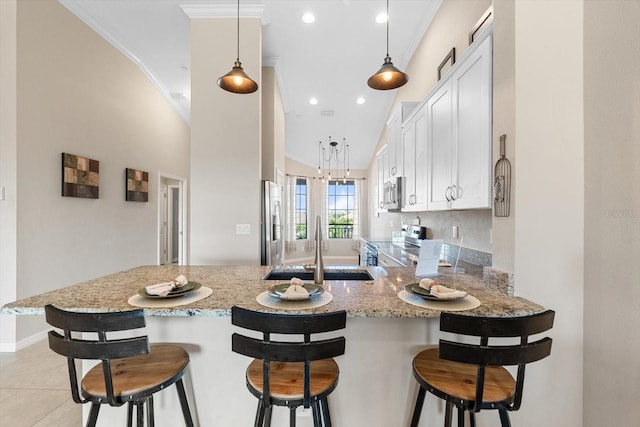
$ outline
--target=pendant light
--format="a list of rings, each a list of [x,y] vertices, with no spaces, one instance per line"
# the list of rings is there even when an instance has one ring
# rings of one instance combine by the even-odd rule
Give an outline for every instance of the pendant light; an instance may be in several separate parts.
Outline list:
[[[219,87],[227,91],[240,94],[246,94],[255,92],[258,88],[257,83],[247,76],[242,67],[239,58],[239,33],[240,11],[239,0],[238,0],[237,5],[237,58],[231,71],[218,79],[217,83]]]
[[[408,75],[397,69],[393,64],[389,55],[389,0],[387,0],[387,17],[386,26],[387,48],[387,53],[382,66],[377,73],[370,77],[367,82],[368,86],[374,89],[381,90],[385,90],[394,89],[402,86],[408,82]]]

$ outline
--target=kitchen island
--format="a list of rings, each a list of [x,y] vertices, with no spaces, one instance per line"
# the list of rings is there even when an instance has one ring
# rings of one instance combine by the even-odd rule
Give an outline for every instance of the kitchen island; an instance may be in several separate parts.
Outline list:
[[[244,375],[249,359],[231,352],[231,334],[237,330],[230,323],[230,310],[233,305],[264,311],[282,311],[264,307],[256,302],[256,296],[278,282],[261,280],[269,270],[269,266],[142,266],[7,304],[1,309],[4,314],[43,315],[46,303],[65,309],[83,311],[119,311],[135,309],[127,301],[143,286],[170,280],[180,274],[211,289],[211,296],[188,305],[168,308],[146,308],[147,320],[146,332],[152,342],[164,341],[180,343],[189,351],[191,358],[190,372],[185,380],[195,417],[201,426],[252,426],[256,400],[246,389]],[[380,427],[408,425],[417,388],[411,373],[411,360],[417,352],[438,340],[438,310],[419,308],[402,301],[397,295],[405,284],[418,281],[412,268],[393,268],[367,267],[374,279],[369,281],[325,281],[324,287],[334,298],[329,304],[307,311],[320,312],[346,310],[348,315],[347,326],[343,333],[347,341],[346,354],[337,359],[341,370],[340,383],[329,399],[334,426],[357,426]],[[466,291],[481,301],[481,306],[463,313],[473,316],[514,316],[540,312],[545,308],[521,298],[508,297],[483,286],[482,276],[471,274],[452,274],[450,268],[441,268],[437,280],[445,285]],[[162,392],[155,402],[158,427],[181,425],[179,406],[173,388]],[[427,397],[420,425],[441,425],[442,405],[436,398]],[[126,410],[104,407],[98,423],[102,426],[119,425],[126,415]],[[274,409],[273,426],[286,425],[287,409]],[[489,412],[478,417],[478,426],[495,424],[494,414]],[[310,414],[298,410],[299,426],[312,426]]]

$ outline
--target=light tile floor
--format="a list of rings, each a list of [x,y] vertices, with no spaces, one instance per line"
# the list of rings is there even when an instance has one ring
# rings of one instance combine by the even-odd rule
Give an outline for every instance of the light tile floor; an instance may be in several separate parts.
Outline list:
[[[73,402],[70,393],[66,358],[56,354],[49,349],[47,341],[43,340],[15,353],[0,353],[0,426],[25,427],[77,427],[82,425],[82,406]]]

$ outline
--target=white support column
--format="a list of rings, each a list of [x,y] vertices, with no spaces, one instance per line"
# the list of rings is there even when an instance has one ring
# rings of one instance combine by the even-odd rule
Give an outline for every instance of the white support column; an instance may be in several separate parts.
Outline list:
[[[224,91],[217,86],[217,79],[231,70],[237,56],[237,12],[200,9],[184,9],[191,18],[191,154],[190,264],[260,264],[260,209],[262,88],[251,94],[236,94]],[[245,10],[240,11],[240,60],[246,73],[261,86],[262,29],[260,20],[255,14],[245,19]],[[249,224],[250,234],[236,234],[236,224]]]

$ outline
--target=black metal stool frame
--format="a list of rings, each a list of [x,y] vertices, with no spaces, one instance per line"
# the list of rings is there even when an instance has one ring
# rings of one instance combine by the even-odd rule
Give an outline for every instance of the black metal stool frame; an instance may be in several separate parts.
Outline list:
[[[528,316],[506,318],[490,317],[479,317],[443,312],[440,317],[440,331],[470,336],[480,337],[480,344],[466,344],[440,339],[439,344],[439,355],[440,359],[469,364],[477,365],[475,400],[467,400],[452,396],[432,386],[421,378],[414,368],[414,377],[420,386],[410,427],[417,427],[426,392],[427,391],[446,401],[445,418],[445,427],[450,427],[452,422],[452,410],[454,406],[458,408],[458,427],[464,427],[464,412],[469,411],[471,427],[475,426],[475,413],[483,409],[498,409],[502,427],[511,427],[508,412],[520,409],[522,399],[526,364],[543,359],[550,354],[552,341],[548,336],[529,344],[528,337],[552,329],[555,313],[551,310]],[[513,398],[506,401],[487,403],[483,402],[483,395],[485,379],[485,370],[486,366],[517,366],[516,384]],[[520,337],[520,345],[489,345],[489,338],[515,338]]]
[[[86,427],[95,427],[101,404],[118,407],[128,403],[128,427],[132,426],[133,406],[137,408],[136,414],[137,426],[142,427],[144,416],[144,407],[146,403],[148,427],[154,427],[153,404],[153,394],[173,384],[176,386],[183,415],[187,427],[194,427],[182,379],[184,373],[184,369],[166,381],[152,388],[147,388],[137,393],[118,396],[114,394],[112,375],[111,360],[146,355],[150,350],[148,336],[109,340],[106,333],[142,328],[146,326],[143,309],[122,312],[88,313],[66,311],[49,304],[45,306],[46,322],[63,331],[64,335],[49,330],[49,346],[55,352],[67,357],[70,385],[73,401],[80,404],[91,402],[91,407]],[[104,376],[107,395],[106,399],[84,393],[78,383],[78,375],[76,367],[76,360],[101,360]],[[71,334],[80,332],[97,333],[97,340],[90,340],[75,338]]]
[[[337,379],[331,388],[316,396],[310,396],[310,361],[328,359],[345,354],[345,338],[341,337],[312,341],[311,334],[329,332],[345,328],[346,324],[346,310],[328,313],[297,315],[266,313],[249,310],[234,306],[232,310],[232,324],[246,329],[263,332],[262,340],[235,333],[232,336],[232,351],[263,361],[263,391],[252,387],[247,378],[247,386],[251,393],[259,399],[254,426],[270,426],[272,405],[290,407],[290,426],[295,427],[296,408],[300,406],[311,407],[315,426],[332,427],[327,398],[337,385]],[[269,392],[270,372],[271,361],[284,362],[304,362],[303,386],[304,394],[302,399],[282,399],[271,396]],[[303,336],[303,342],[289,342],[271,341],[271,334],[294,334]]]

